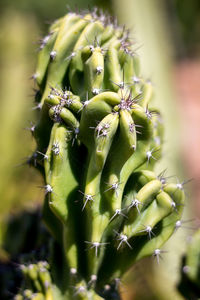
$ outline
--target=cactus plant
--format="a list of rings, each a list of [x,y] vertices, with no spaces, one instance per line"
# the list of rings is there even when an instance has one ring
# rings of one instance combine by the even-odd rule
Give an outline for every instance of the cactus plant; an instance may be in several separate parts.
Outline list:
[[[18,295],[16,299],[30,298],[32,294],[36,295],[34,299],[114,299],[118,293],[112,289],[133,263],[147,256],[154,255],[159,259],[162,246],[179,226],[184,202],[184,193],[182,184],[168,183],[163,173],[157,176],[153,170],[155,162],[160,158],[163,139],[163,125],[160,111],[149,107],[153,92],[152,84],[141,77],[139,66],[139,59],[129,36],[129,31],[119,26],[108,17],[94,9],[92,13],[69,13],[51,25],[48,34],[41,42],[36,71],[33,77],[39,88],[36,99],[39,116],[39,121],[31,130],[37,142],[37,149],[29,160],[44,176],[45,199],[43,209],[43,219],[61,250],[59,255],[64,257],[60,271],[54,272],[58,264],[54,249],[50,262],[50,269],[44,272],[49,279],[46,290],[38,264],[32,264],[30,268],[24,267],[23,271],[29,281],[34,282],[32,290],[25,290],[25,295]],[[62,289],[54,282],[60,282],[64,285]]]
[[[181,273],[181,279],[178,286],[180,292],[188,299],[199,299],[200,295],[200,229],[198,229],[190,238],[188,248],[186,253],[183,259]]]

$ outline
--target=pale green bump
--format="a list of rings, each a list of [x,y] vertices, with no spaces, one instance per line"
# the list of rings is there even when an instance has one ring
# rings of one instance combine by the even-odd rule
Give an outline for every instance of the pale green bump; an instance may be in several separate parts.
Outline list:
[[[123,83],[123,72],[121,68],[118,56],[118,51],[120,47],[120,41],[117,39],[111,43],[108,49],[106,56],[105,75],[105,88],[107,88],[117,92],[119,88]]]
[[[88,43],[90,43],[90,47],[89,50],[90,54],[93,49],[94,48],[93,43],[95,43],[95,38],[99,43],[101,39],[101,34],[103,31],[103,26],[101,22],[95,21],[97,22],[92,22],[84,29],[75,45],[71,59],[70,65],[69,68],[69,78],[70,82],[73,92],[77,94],[81,94],[83,93],[84,85],[84,78],[83,74],[84,64],[81,57],[82,56],[83,48],[87,46]]]
[[[35,74],[36,80],[38,85],[41,86],[45,76],[48,66],[50,59],[50,54],[53,48],[53,46],[57,37],[58,31],[58,29],[55,29],[54,32],[50,32],[49,35],[46,36],[42,42],[42,44],[40,47],[40,51],[38,55],[38,60]]]
[[[104,75],[104,57],[102,53],[101,47],[97,47],[93,49],[93,50],[90,57],[84,62],[84,68],[85,88],[86,92],[88,92],[89,98],[100,93],[102,91]]]
[[[59,33],[55,42],[55,44],[50,54],[52,61],[49,66],[47,76],[47,81],[43,97],[44,100],[48,95],[50,91],[50,86],[54,86],[58,85],[58,87],[61,83],[65,74],[66,70],[69,66],[70,60],[64,59],[67,57],[71,54],[72,51],[76,41],[78,38],[81,32],[87,24],[88,21],[84,19],[77,21],[77,17],[75,16],[70,17],[74,19],[75,19],[76,23],[66,30],[66,24],[61,25],[61,28]],[[69,22],[66,22],[68,27],[70,20]]]

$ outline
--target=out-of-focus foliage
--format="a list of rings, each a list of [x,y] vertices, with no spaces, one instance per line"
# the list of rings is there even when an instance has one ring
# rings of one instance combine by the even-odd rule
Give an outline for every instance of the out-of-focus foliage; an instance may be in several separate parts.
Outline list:
[[[19,288],[23,283],[21,267],[24,264],[31,261],[34,262],[37,260],[44,260],[49,254],[49,245],[51,242],[49,235],[44,226],[41,222],[40,211],[36,210],[31,212],[24,212],[16,216],[11,218],[7,224],[5,231],[5,238],[3,242],[3,246],[6,252],[3,258],[1,252],[0,267],[0,299],[7,300],[13,299],[14,295],[19,292]]]
[[[32,56],[36,47],[32,42],[34,38],[38,35],[38,30],[33,18],[22,15],[18,15],[13,11],[9,11],[1,18],[0,25],[4,29],[1,33],[0,45],[1,49],[0,63],[1,67],[0,88],[0,113],[1,127],[0,134],[1,148],[0,171],[0,218],[7,214],[12,206],[13,210],[19,209],[20,205],[30,199],[37,199],[39,193],[35,187],[36,183],[36,173],[31,170],[27,172],[27,167],[22,167],[26,161],[33,144],[33,140],[28,132],[22,128],[30,127],[28,121],[34,117],[31,109],[32,101],[30,93],[31,89],[31,81],[29,80],[32,68],[34,62]],[[7,21],[12,19],[12,23]]]
[[[192,56],[195,55],[199,56],[200,44],[200,0],[190,0],[192,1],[184,0],[164,0],[165,3],[168,9],[169,27],[171,24],[171,31],[174,38],[174,42],[176,46],[176,53],[178,57]]]

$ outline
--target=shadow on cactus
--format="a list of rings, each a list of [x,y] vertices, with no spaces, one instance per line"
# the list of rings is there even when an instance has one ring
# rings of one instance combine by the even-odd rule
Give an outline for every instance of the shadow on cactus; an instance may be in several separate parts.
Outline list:
[[[157,176],[153,171],[155,162],[160,158],[163,139],[163,128],[161,115],[157,109],[149,107],[153,92],[152,84],[141,77],[139,69],[139,60],[129,35],[129,30],[112,23],[110,18],[95,12],[81,14],[69,13],[51,25],[48,35],[41,42],[36,71],[33,77],[39,88],[37,106],[40,112],[38,124],[34,127],[33,134],[37,142],[37,148],[32,158],[32,162],[44,176],[45,200],[43,210],[43,218],[48,228],[64,253],[64,260],[59,270],[55,271],[58,258],[54,257],[50,262],[52,273],[51,286],[45,299],[118,299],[119,296],[115,290],[119,278],[137,261],[144,257],[154,255],[159,260],[162,246],[174,232],[180,222],[184,201],[184,192],[181,184],[167,183],[164,173]],[[38,290],[38,298],[42,292]],[[35,285],[34,296],[37,294]]]

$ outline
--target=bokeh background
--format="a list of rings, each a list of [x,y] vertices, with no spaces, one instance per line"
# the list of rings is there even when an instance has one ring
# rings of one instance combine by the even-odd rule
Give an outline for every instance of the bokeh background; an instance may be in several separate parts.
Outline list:
[[[162,161],[157,171],[167,169],[168,176],[178,174],[179,182],[194,178],[191,184],[185,184],[187,200],[184,219],[194,218],[193,227],[200,226],[199,220],[200,214],[200,89],[200,0],[195,0],[74,0],[1,0],[0,5],[0,130],[0,256],[1,262],[8,261],[12,253],[12,242],[6,247],[6,236],[9,222],[23,211],[33,211],[42,204],[43,192],[37,187],[42,185],[42,179],[36,171],[30,168],[26,162],[36,146],[28,128],[37,120],[37,110],[34,106],[33,100],[36,86],[31,78],[35,66],[39,39],[45,34],[49,23],[71,10],[91,9],[96,6],[119,18],[119,24],[124,24],[132,30],[132,36],[135,42],[135,50],[140,54],[142,74],[146,78],[150,79],[155,87],[154,104],[159,107],[163,115],[166,129],[164,150]],[[179,279],[180,258],[186,247],[188,238],[192,231],[181,229],[167,244],[166,248],[169,252],[165,255],[159,266],[152,265],[150,275],[142,264],[135,267],[130,276],[132,280],[129,288],[125,289],[122,294],[123,299],[150,299],[150,294],[153,299],[182,299],[180,295],[175,292],[175,287]],[[168,294],[167,298],[165,294],[167,288]]]

